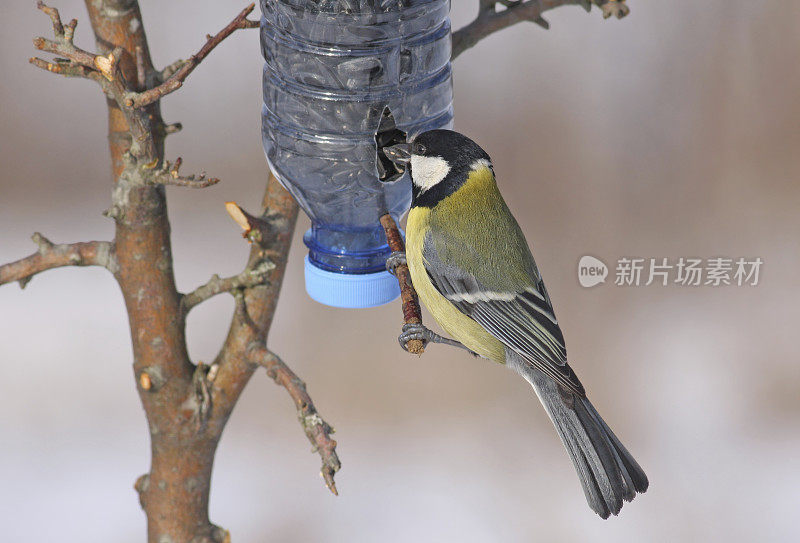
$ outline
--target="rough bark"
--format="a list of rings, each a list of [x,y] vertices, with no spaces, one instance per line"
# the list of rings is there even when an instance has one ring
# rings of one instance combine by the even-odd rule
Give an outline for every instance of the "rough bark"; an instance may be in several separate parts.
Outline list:
[[[85,0],[99,53],[91,53],[73,44],[76,19],[64,25],[57,10],[40,3],[39,8],[50,17],[55,39],[36,38],[36,48],[59,56],[53,62],[34,57],[30,63],[57,74],[94,80],[101,86],[107,98],[112,180],[112,203],[105,214],[116,222],[115,241],[55,245],[37,234],[33,237],[40,250],[28,258],[0,267],[0,283],[17,280],[23,284],[40,271],[66,265],[100,265],[112,270],[122,291],[130,323],[135,380],[147,420],[151,443],[151,469],[134,483],[147,518],[149,542],[219,542],[229,540],[229,532],[210,523],[208,513],[211,474],[218,441],[241,392],[259,365],[289,392],[297,407],[303,429],[322,455],[324,480],[335,494],[333,476],[340,466],[331,435],[333,429],[320,418],[301,381],[274,353],[260,359],[253,354],[265,351],[267,334],[274,315],[298,210],[296,203],[274,178],[269,179],[260,216],[252,218],[251,255],[243,272],[226,280],[215,277],[185,296],[175,286],[165,184],[201,188],[216,183],[218,179],[180,175],[181,158],[172,164],[164,159],[165,135],[178,131],[181,125],[166,125],[161,118],[160,99],[181,87],[191,72],[217,45],[237,29],[258,27],[246,17],[255,6],[248,6],[215,36],[209,36],[200,51],[186,61],[177,61],[159,72],[153,67],[138,5],[135,0]],[[233,293],[238,304],[227,338],[214,364],[191,363],[185,341],[185,316],[192,307],[221,292]]]

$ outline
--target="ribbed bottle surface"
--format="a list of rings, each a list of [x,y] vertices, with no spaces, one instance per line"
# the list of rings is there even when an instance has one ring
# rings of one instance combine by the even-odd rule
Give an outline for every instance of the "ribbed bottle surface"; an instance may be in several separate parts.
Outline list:
[[[262,0],[261,43],[264,57],[262,127],[263,144],[271,169],[312,219],[312,227],[305,237],[311,263],[323,270],[346,273],[371,273],[383,270],[388,249],[378,218],[386,210],[398,219],[410,206],[410,182],[407,175],[392,183],[378,181],[375,135],[384,109],[388,106],[399,128],[412,135],[431,129],[452,126],[452,85],[450,63],[449,0]]]

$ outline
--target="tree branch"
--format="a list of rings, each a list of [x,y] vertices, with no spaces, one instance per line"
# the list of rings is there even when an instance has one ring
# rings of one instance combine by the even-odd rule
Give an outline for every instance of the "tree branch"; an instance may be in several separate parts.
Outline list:
[[[205,188],[217,184],[220,180],[217,178],[207,178],[204,171],[196,179],[195,175],[183,176],[179,175],[179,170],[182,164],[182,158],[178,157],[173,166],[169,161],[165,161],[161,169],[146,171],[147,182],[151,184],[169,185],[186,187],[191,188]]]
[[[268,350],[260,343],[254,341],[248,349],[248,361],[266,368],[268,376],[272,378],[277,384],[284,387],[292,398],[298,411],[298,418],[307,437],[322,460],[321,473],[327,486],[334,495],[338,495],[333,475],[340,469],[341,464],[335,450],[337,443],[330,436],[335,430],[320,417],[312,400],[307,392],[305,383],[276,355]]]
[[[37,252],[20,260],[0,266],[0,285],[14,281],[18,281],[23,289],[35,274],[51,269],[68,266],[103,266],[114,274],[116,270],[116,263],[113,244],[109,242],[95,241],[56,245],[37,232],[31,238],[39,248]]]
[[[407,264],[402,264],[396,267],[395,272],[401,291],[402,310],[405,324],[422,324],[421,311],[417,294],[413,286]],[[384,229],[388,244],[392,252],[398,252],[405,253],[405,243],[394,220],[388,212],[380,218],[380,222]],[[424,342],[415,339],[407,341],[405,347],[409,353],[420,355],[424,353]]]
[[[261,216],[256,217],[248,213],[231,201],[225,206],[245,231],[245,236],[252,244],[247,270],[253,267],[266,256],[276,265],[264,284],[236,291],[237,309],[224,345],[214,362],[219,368],[214,384],[215,394],[215,409],[227,412],[243,389],[258,364],[267,367],[271,377],[280,384],[286,386],[296,403],[304,430],[323,458],[323,476],[332,492],[336,492],[333,477],[340,464],[335,452],[335,442],[329,439],[328,425],[314,417],[313,405],[304,388],[298,388],[302,382],[280,360],[269,353],[265,346],[277,303],[298,212],[297,203],[274,176],[270,175]],[[298,398],[303,398],[305,403],[298,403]]]
[[[107,0],[96,0],[97,7],[111,1],[110,11],[99,10],[87,0],[93,28],[100,18],[105,21],[108,13],[114,12],[125,13],[127,20],[137,22],[136,31],[118,29],[122,37],[130,35],[132,50],[120,45],[104,55],[96,55],[73,45],[74,29],[78,22],[73,19],[67,27],[63,27],[58,10],[39,2],[37,6],[51,18],[55,41],[39,37],[34,40],[34,46],[38,49],[64,57],[51,62],[34,57],[28,61],[38,67],[57,74],[91,79],[100,84],[104,92],[116,102],[116,109],[124,118],[132,137],[131,154],[137,159],[142,159],[138,167],[153,170],[160,162],[160,142],[167,133],[159,115],[149,116],[144,109],[155,104],[163,96],[178,89],[193,70],[217,45],[239,28],[256,28],[259,22],[247,20],[246,16],[254,9],[254,4],[249,5],[215,36],[209,36],[204,46],[189,61],[181,62],[175,72],[163,83],[159,76],[163,75],[153,71],[152,64],[139,17],[138,3],[134,0],[115,1]],[[169,183],[195,187],[203,187],[213,183],[187,178],[183,178]],[[131,171],[130,179],[135,183],[141,181],[149,171]],[[149,81],[161,84],[138,92],[131,86],[131,82],[140,88]],[[102,40],[103,45],[112,40]],[[126,65],[123,71],[121,63]]]
[[[231,217],[243,230],[242,236],[256,246],[260,247],[265,256],[279,256],[280,251],[273,242],[288,231],[290,227],[285,215],[267,210],[261,217],[253,216],[234,202],[225,203],[226,210]]]
[[[211,278],[208,282],[182,297],[182,305],[184,313],[188,313],[192,308],[216,295],[226,292],[232,292],[236,290],[252,287],[263,284],[268,276],[269,272],[275,268],[275,264],[267,259],[263,259],[256,267],[246,269],[238,275],[222,278],[215,274]]]
[[[75,46],[73,42],[74,32],[77,25],[77,19],[72,19],[66,28],[62,24],[59,12],[56,8],[49,7],[39,0],[37,7],[51,18],[55,41],[39,37],[35,38],[33,44],[37,49],[66,58],[57,58],[55,63],[51,63],[39,58],[34,57],[28,60],[31,64],[54,73],[74,77],[82,77],[95,80],[105,87],[102,77],[109,81],[113,81],[116,74],[117,62],[122,52],[118,50],[111,53],[106,57],[93,54]]]
[[[229,279],[212,278],[211,282],[182,297],[175,287],[165,184],[200,187],[217,181],[179,175],[180,160],[173,166],[164,160],[164,138],[180,129],[180,124],[166,125],[161,118],[159,98],[176,89],[216,45],[238,28],[252,28],[259,25],[246,19],[252,4],[215,37],[210,37],[199,53],[186,62],[175,63],[159,73],[153,67],[137,0],[84,0],[100,54],[90,53],[73,45],[75,21],[64,27],[57,9],[39,6],[51,19],[55,40],[36,39],[36,47],[60,56],[51,62],[34,58],[32,64],[55,73],[92,79],[100,84],[108,98],[109,143],[114,184],[112,204],[106,214],[115,220],[116,232],[114,267],[129,317],[137,389],[147,418],[151,443],[151,463],[147,474],[139,478],[135,485],[148,522],[148,540],[154,543],[168,540],[207,543],[229,541],[229,533],[209,522],[208,514],[211,474],[216,448],[224,428],[241,393],[257,366],[247,359],[247,347],[254,341],[264,342],[273,319],[298,210],[296,203],[274,178],[270,178],[264,200],[264,210],[246,237],[254,244],[244,273]],[[233,293],[238,303],[225,344],[212,364],[191,364],[185,342],[186,309],[226,289]],[[316,427],[309,418],[304,426],[314,435],[325,427]],[[275,362],[276,376],[285,374]]]
[[[544,12],[566,5],[580,5],[589,12],[592,3],[600,6],[605,19],[614,14],[618,19],[624,17],[629,11],[623,0],[529,0],[525,1],[497,0],[479,0],[479,12],[475,20],[452,34],[452,60],[476,44],[482,39],[498,31],[523,21],[531,21],[548,30],[550,24],[541,17]],[[506,9],[497,10],[498,6],[502,6]]]
[[[43,59],[36,57],[32,57],[28,60],[31,64],[44,70],[67,77],[76,77],[90,79],[102,84],[101,78],[100,74],[83,66],[75,64],[66,59],[56,59],[54,63],[49,62]]]
[[[189,75],[205,58],[216,46],[238,29],[255,28],[259,27],[259,22],[248,20],[247,16],[253,11],[255,4],[251,4],[243,10],[224,28],[214,36],[207,35],[207,40],[200,50],[187,61],[178,61],[179,68],[175,69],[164,82],[155,87],[139,93],[131,93],[127,98],[127,105],[137,108],[146,106],[158,100],[162,97],[180,88]],[[169,73],[169,66],[164,73]]]
[[[58,60],[55,64],[36,58],[31,58],[30,62],[39,67],[58,74],[84,77],[104,83],[95,76],[98,72],[110,82],[116,81],[118,77],[117,68],[123,53],[122,48],[113,51],[107,56],[92,54],[73,45],[73,38],[77,20],[73,19],[66,28],[62,25],[58,9],[47,6],[41,1],[36,6],[50,16],[56,40],[52,41],[41,37],[34,40],[34,45],[38,49],[65,57],[67,66],[61,66]],[[188,76],[206,57],[216,46],[238,29],[255,28],[259,26],[258,21],[251,21],[246,18],[254,9],[253,3],[243,10],[224,28],[214,36],[207,35],[207,40],[200,50],[187,61],[179,60],[161,71],[162,81],[159,85],[136,93],[123,81],[121,86],[111,90],[120,104],[132,108],[142,108],[151,104],[181,87]],[[146,62],[144,56],[144,51],[141,47],[134,51],[136,66],[136,76],[135,80],[141,89],[146,85]]]

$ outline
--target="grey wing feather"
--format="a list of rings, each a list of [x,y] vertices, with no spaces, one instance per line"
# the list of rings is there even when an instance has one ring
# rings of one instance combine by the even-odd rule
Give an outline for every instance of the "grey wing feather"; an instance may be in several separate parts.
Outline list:
[[[584,396],[584,389],[572,370],[567,364],[565,342],[552,308],[549,297],[540,276],[531,277],[531,287],[517,292],[497,292],[485,287],[479,279],[464,269],[445,262],[437,252],[436,245],[429,232],[423,247],[423,254],[426,270],[435,288],[460,311],[472,318],[505,345],[520,354],[522,358],[569,390]],[[457,250],[464,251],[471,250],[461,244]],[[452,240],[448,240],[449,249],[453,249]]]

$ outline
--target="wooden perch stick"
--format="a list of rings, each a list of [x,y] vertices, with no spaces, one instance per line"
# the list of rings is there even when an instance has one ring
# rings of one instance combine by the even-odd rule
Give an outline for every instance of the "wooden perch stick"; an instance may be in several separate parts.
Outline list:
[[[401,264],[394,270],[401,290],[401,296],[404,324],[422,324],[421,311],[417,294],[413,286],[407,264]],[[385,214],[379,219],[385,231],[388,245],[393,252],[405,252],[405,244],[397,226],[390,214]],[[411,339],[404,345],[409,353],[420,355],[424,353],[424,345],[422,341],[417,339]]]

